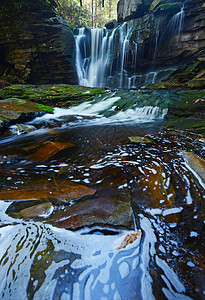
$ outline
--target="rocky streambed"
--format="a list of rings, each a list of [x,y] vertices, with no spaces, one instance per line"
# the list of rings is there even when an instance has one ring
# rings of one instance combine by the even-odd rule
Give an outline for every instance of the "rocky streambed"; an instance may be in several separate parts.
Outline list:
[[[165,91],[159,90],[113,91],[67,86],[17,86],[8,87],[1,90],[1,111],[8,110],[20,113],[20,106],[30,102],[33,111],[37,108],[45,113],[23,122],[18,119],[7,124],[2,133],[0,143],[0,201],[1,293],[2,299],[12,299],[20,294],[26,299],[48,298],[97,299],[104,297],[108,299],[121,299],[133,297],[138,299],[203,298],[204,290],[204,243],[205,147],[202,126],[189,128],[190,122],[183,129],[177,121],[178,131],[165,129],[166,124],[177,111],[189,113],[189,107],[196,110],[196,114],[203,114],[204,104],[203,91]],[[36,103],[36,99],[40,99],[40,104],[54,106],[65,95],[58,108],[45,107],[42,111]],[[13,105],[14,100],[17,106],[4,108],[5,105]],[[179,118],[189,118],[185,115]]]

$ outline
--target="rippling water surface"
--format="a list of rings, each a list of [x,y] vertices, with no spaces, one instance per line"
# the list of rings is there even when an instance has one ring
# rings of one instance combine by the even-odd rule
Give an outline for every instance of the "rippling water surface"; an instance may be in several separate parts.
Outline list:
[[[56,109],[54,115],[48,114],[34,120],[26,125],[34,131],[27,133],[20,133],[15,125],[0,140],[0,161],[1,167],[0,196],[2,200],[0,204],[0,294],[1,299],[150,299],[201,299],[205,297],[204,251],[205,187],[203,179],[203,164],[205,145],[200,137],[177,132],[167,132],[162,130],[161,125],[168,109],[161,101],[159,105],[152,99],[142,107],[129,93],[129,107],[119,94],[115,92],[69,109]],[[103,226],[93,221],[93,226],[83,228],[82,223],[71,231],[72,224],[81,213],[81,205],[88,205],[114,203],[130,203],[135,217],[135,224],[115,227],[113,223],[109,227],[109,222]],[[68,180],[95,190],[96,194],[79,200],[59,202],[52,198],[59,186],[59,179],[62,185]],[[42,197],[39,184],[49,193],[52,209],[45,215],[25,219],[18,213]],[[135,233],[138,228],[140,233],[135,241],[120,249],[118,247],[126,235]],[[151,141],[130,142],[129,136],[145,137]],[[83,220],[91,220],[91,214]],[[52,186],[46,183],[52,182]]]

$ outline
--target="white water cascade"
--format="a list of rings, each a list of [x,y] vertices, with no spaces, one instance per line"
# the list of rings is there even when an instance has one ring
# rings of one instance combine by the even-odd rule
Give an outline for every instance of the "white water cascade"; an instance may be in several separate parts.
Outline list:
[[[76,47],[76,66],[78,77],[78,84],[83,86],[98,87],[107,86],[113,88],[124,88],[128,89],[135,88],[145,84],[154,83],[158,82],[164,79],[174,71],[177,67],[172,67],[164,69],[157,69],[155,65],[155,61],[157,57],[158,51],[161,46],[167,43],[166,41],[167,37],[171,38],[173,35],[177,35],[177,43],[179,43],[180,34],[183,28],[184,12],[184,7],[181,7],[180,11],[173,16],[168,22],[164,30],[160,30],[157,24],[156,33],[152,43],[150,44],[150,48],[148,52],[144,53],[144,42],[137,32],[137,36],[133,41],[133,28],[136,26],[135,21],[126,22],[111,30],[100,28],[94,28],[90,29],[86,28],[81,28],[77,30],[75,35]],[[150,69],[146,72],[139,67],[143,60],[148,55],[150,55]]]
[[[184,9],[184,5],[183,5],[178,13],[175,14],[170,20],[165,28],[165,29],[162,34],[160,38],[159,44],[163,43],[167,36],[171,36],[176,35],[177,39],[177,44],[179,45],[180,36],[183,28],[184,19],[185,13]]]

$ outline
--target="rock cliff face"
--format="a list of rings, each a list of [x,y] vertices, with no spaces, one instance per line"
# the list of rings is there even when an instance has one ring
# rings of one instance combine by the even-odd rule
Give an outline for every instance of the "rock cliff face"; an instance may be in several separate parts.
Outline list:
[[[19,0],[15,2],[11,0],[1,0],[0,7],[0,77],[7,81],[15,83],[20,82],[45,84],[48,83],[66,83],[77,84],[77,76],[75,70],[75,44],[73,34],[66,22],[58,15],[54,11],[52,6],[47,4],[46,0],[28,1]]]
[[[181,74],[176,73],[176,77],[179,82],[187,82],[191,80],[188,85],[190,87],[200,87],[205,85],[205,5],[204,0],[189,0],[181,2],[173,1],[169,3],[155,0],[151,3],[143,2],[140,9],[138,5],[140,2],[135,1],[135,5],[131,5],[131,0],[120,0],[118,4],[118,20],[124,20],[133,19],[126,24],[130,27],[129,34],[130,58],[127,63],[127,71],[132,73],[133,66],[132,59],[137,46],[138,68],[139,72],[148,72],[163,68],[177,67]],[[135,17],[142,14],[144,14],[140,17]]]
[[[152,2],[152,0],[120,0],[118,3],[117,7],[118,21],[119,22],[130,20],[134,18],[137,18],[143,16],[143,14],[147,11],[150,6]]]

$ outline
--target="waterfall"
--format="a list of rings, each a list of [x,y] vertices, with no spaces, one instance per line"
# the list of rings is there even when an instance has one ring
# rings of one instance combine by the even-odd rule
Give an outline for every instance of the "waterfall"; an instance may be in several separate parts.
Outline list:
[[[79,81],[79,85],[89,86],[92,87],[110,85],[108,80],[112,81],[114,77],[118,80],[117,87],[127,87],[129,82],[131,82],[131,78],[127,77],[125,69],[124,69],[126,64],[129,52],[129,35],[130,29],[125,22],[123,25],[118,27],[111,31],[100,28],[94,28],[90,29],[80,28],[75,36],[76,48],[76,67]],[[136,66],[137,56],[137,44],[135,46],[134,63]],[[117,58],[114,58],[114,53],[117,53]],[[90,48],[90,53],[85,50]]]
[[[119,87],[122,88],[123,79],[124,71],[124,66],[126,62],[127,55],[129,48],[129,38],[128,40],[129,30],[127,28],[127,23],[125,23],[120,27],[119,31],[120,35],[120,52],[121,56],[120,63],[120,82]]]
[[[160,38],[160,40],[158,44],[160,44],[164,43],[164,40],[166,40],[168,35],[169,38],[176,34],[177,38],[177,42],[179,45],[179,41],[180,37],[183,27],[183,23],[185,14],[184,9],[184,5],[183,5],[178,13],[175,14],[168,23]]]
[[[75,35],[76,49],[76,66],[78,77],[78,83],[83,86],[98,87],[107,86],[113,88],[124,88],[128,89],[135,88],[145,84],[154,83],[158,82],[170,75],[176,68],[160,69],[156,69],[155,62],[156,61],[159,48],[167,42],[167,37],[177,36],[177,43],[179,43],[180,35],[183,27],[184,13],[184,6],[182,6],[179,12],[178,12],[169,20],[165,30],[159,30],[159,23],[157,26],[155,35],[151,43],[150,50],[145,51],[146,45],[144,45],[143,39],[139,35],[139,31],[136,31],[136,35],[133,40],[133,27],[136,23],[133,21],[126,22],[111,30],[100,28],[94,28],[90,29],[86,28],[82,28],[78,29]],[[149,70],[147,66],[146,73],[143,73],[143,61],[147,59],[146,55],[149,55],[150,65]]]
[[[95,87],[96,86],[104,86],[105,82],[104,81],[107,63],[105,62],[109,62],[107,57],[110,51],[109,49],[112,45],[112,41],[108,42],[109,38],[108,37],[108,31],[101,28],[94,28],[86,30],[90,33],[90,38],[89,38],[85,28],[80,28],[75,36],[76,48],[76,67],[79,81],[79,85]],[[90,54],[85,51],[86,47],[90,49]]]
[[[180,10],[180,12],[179,12],[173,17],[172,21],[173,25],[173,29],[177,34],[177,41],[179,42],[180,35],[182,30],[184,17],[184,5],[183,5]]]

